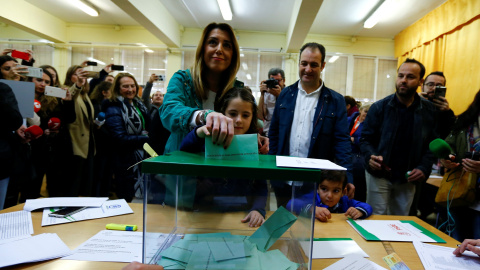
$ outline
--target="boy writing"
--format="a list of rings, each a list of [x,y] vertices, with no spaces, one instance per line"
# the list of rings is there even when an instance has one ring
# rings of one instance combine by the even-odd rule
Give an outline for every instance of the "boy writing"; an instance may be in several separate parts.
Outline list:
[[[318,189],[315,198],[315,202],[316,206],[315,211],[315,217],[319,219],[322,222],[327,222],[331,217],[331,213],[345,213],[346,216],[350,216],[352,219],[365,218],[369,217],[372,213],[372,208],[369,204],[351,199],[348,199],[346,186],[347,182],[345,171],[341,171],[323,170],[321,176],[321,181],[318,185]],[[315,192],[312,192],[299,198],[290,200],[287,205],[287,209],[291,210],[293,205],[293,212],[297,214],[303,211],[307,211],[311,208]]]

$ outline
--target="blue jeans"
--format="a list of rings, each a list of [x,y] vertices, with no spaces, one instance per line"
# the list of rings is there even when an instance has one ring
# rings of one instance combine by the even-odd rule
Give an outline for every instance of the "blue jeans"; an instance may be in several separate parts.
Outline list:
[[[366,171],[365,170],[367,190],[367,203],[371,205],[373,209],[373,214],[384,215],[397,215],[408,216],[410,208],[412,204],[415,192],[415,185],[411,183],[393,183],[387,179],[375,177]]]
[[[8,185],[9,181],[9,177],[0,180],[0,209],[1,211],[4,207],[4,204],[5,202]]]

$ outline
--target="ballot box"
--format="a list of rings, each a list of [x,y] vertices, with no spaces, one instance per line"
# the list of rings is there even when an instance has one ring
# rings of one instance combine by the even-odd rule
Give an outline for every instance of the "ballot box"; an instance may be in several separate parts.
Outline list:
[[[226,160],[206,159],[204,154],[194,154],[179,151],[145,160],[142,164],[142,171],[145,175],[142,188],[144,204],[143,249],[143,263],[163,265],[167,269],[311,269],[311,260],[314,219],[314,198],[304,195],[316,190],[316,183],[320,178],[320,170],[276,167],[276,156],[259,155],[258,160]],[[294,203],[289,204],[291,209],[280,208],[276,209],[273,192],[268,196],[271,189],[268,185],[280,186],[285,185],[291,186],[292,193],[286,195],[299,202],[294,208]],[[254,219],[266,213],[266,221],[260,227],[250,227],[250,222],[245,220],[249,214]],[[293,209],[300,209],[297,214]]]

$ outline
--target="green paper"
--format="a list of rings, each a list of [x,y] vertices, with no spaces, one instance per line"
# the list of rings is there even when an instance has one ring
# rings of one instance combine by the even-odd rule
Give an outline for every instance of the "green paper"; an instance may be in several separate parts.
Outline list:
[[[348,219],[348,220],[362,236],[368,241],[380,241],[380,239],[378,237],[364,229],[364,228],[356,223],[353,219],[349,218]]]
[[[231,143],[227,149],[223,149],[223,145],[214,145],[212,142],[212,136],[205,137],[205,158],[208,159],[235,160],[243,160],[258,161],[259,159],[258,149],[257,134],[245,134],[243,135],[235,135]]]
[[[186,270],[220,269],[251,270],[260,270],[259,253],[260,253],[255,247],[250,251],[252,255],[249,257],[234,259],[216,262],[207,242],[201,242],[196,246],[188,263]]]
[[[221,261],[239,258],[243,258],[251,254],[247,255],[246,249],[245,245],[243,241],[239,239],[230,238],[211,238],[207,240],[207,242],[209,247],[214,257],[215,261]]]
[[[196,242],[179,240],[174,244],[165,250],[161,252],[162,257],[166,257],[167,258],[185,263],[187,263],[189,260],[194,248],[197,244]]]
[[[261,265],[261,269],[274,269],[279,270],[296,269],[298,268],[298,264],[290,261],[282,252],[277,249],[277,250],[268,251],[264,253],[259,253],[259,260]]]
[[[276,210],[272,216],[265,221],[263,225],[254,232],[247,240],[257,245],[258,250],[265,252],[267,250],[274,244],[276,240],[282,236],[293,224],[297,219],[295,216],[283,207],[282,206]]]
[[[186,267],[185,263],[183,263],[164,257],[162,257],[161,261],[157,264],[164,267],[164,269],[185,269]]]

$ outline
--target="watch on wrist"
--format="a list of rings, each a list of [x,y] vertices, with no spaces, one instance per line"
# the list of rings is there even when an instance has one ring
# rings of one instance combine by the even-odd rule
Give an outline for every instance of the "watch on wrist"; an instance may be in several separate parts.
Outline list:
[[[198,117],[200,124],[201,125],[205,125],[206,123],[205,110],[201,110],[199,114],[198,113]]]

